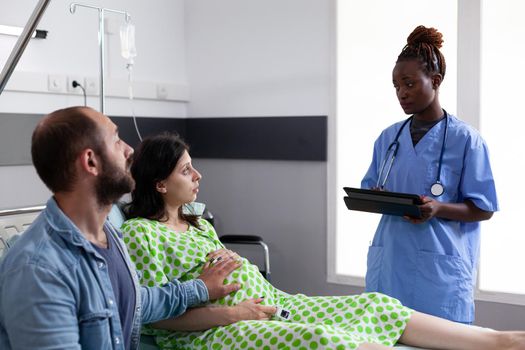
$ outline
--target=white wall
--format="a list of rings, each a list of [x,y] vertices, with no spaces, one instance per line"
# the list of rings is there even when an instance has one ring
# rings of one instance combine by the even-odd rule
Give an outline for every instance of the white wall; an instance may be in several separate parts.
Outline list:
[[[84,103],[80,94],[52,93],[46,91],[48,74],[60,75],[64,80],[67,76],[99,78],[98,11],[79,7],[74,15],[69,12],[70,0],[52,0],[37,27],[48,31],[48,37],[44,40],[32,39],[23,54],[11,79],[0,97],[0,112],[46,114],[56,109]],[[135,94],[140,97],[135,100],[135,113],[139,116],[174,117],[186,117],[186,101],[178,101],[176,97],[161,101],[156,99],[156,83],[162,83],[171,88],[180,88],[184,91],[176,95],[184,98],[187,87],[184,21],[184,0],[156,0],[152,3],[138,0],[91,0],[85,3],[129,12],[136,27],[136,43],[138,54],[134,65]],[[44,203],[50,194],[38,178],[32,166],[2,166],[0,170],[0,208],[7,208]],[[106,115],[131,115],[131,106],[125,97],[127,92],[125,62],[121,57],[118,30],[124,16],[107,14],[109,21],[107,28],[115,33],[106,35],[106,79],[107,96],[112,90],[123,91],[122,97],[106,97]],[[0,24],[23,27],[38,0],[11,1],[0,0]],[[3,67],[16,41],[16,37],[0,35],[0,67]],[[99,110],[100,105],[98,96],[90,96],[87,104]],[[33,90],[32,93],[15,90]]]
[[[37,28],[48,30],[48,38],[44,40],[31,40],[18,64],[15,74],[19,72],[53,74],[62,76],[99,77],[98,14],[96,10],[78,7],[75,14],[70,13],[69,8],[70,0],[52,0]],[[94,0],[87,3],[96,6],[103,6],[107,8],[128,11],[136,28],[136,44],[138,52],[134,68],[134,81],[161,82],[187,86],[185,56],[184,1],[155,0],[155,6],[143,1],[133,0]],[[106,13],[107,22],[106,32],[106,74],[107,84],[118,84],[127,80],[127,73],[124,59],[120,56],[119,27],[124,23],[123,16],[118,14]],[[0,0],[0,7],[9,11],[0,11],[0,23],[23,26],[37,1],[12,2],[8,0]],[[138,115],[173,115],[167,113],[171,108],[177,110],[176,102],[166,108],[162,103],[154,103],[150,100],[146,103],[137,102],[136,111]],[[50,103],[38,103],[43,112],[48,112],[49,108],[82,103],[80,95],[73,97],[59,94],[59,98],[47,96]],[[15,37],[0,35],[0,64],[4,64],[16,41]],[[129,107],[116,100],[108,99],[106,113],[125,115],[129,114]],[[0,102],[9,104],[14,95],[6,93],[7,98],[2,95]],[[36,110],[34,106],[18,106],[25,111]],[[98,98],[93,98],[89,104],[98,108]],[[36,76],[34,84],[39,85],[44,77]],[[185,109],[180,109],[179,113],[185,113]],[[10,90],[11,82],[5,89]],[[112,86],[105,85],[110,91]],[[3,112],[7,109],[0,107]]]
[[[187,0],[186,5],[186,25],[188,52],[188,77],[191,88],[191,98],[188,108],[188,117],[285,116],[329,115],[331,107],[331,54],[333,17],[332,2],[324,0],[297,0],[279,1],[228,0],[217,2],[198,0]],[[195,164],[204,176],[201,185],[200,200],[206,202],[216,217],[219,234],[259,234],[269,243],[274,284],[285,291],[312,294],[337,294],[355,292],[355,287],[328,285],[326,281],[326,162],[216,160],[196,159]]]
[[[285,1],[227,0],[216,1],[192,0],[186,2],[186,12],[188,56],[188,75],[191,87],[191,102],[188,109],[190,117],[272,115],[326,115],[329,107],[329,86],[330,43],[328,34],[332,21],[330,10],[331,1],[321,0],[289,0]]]

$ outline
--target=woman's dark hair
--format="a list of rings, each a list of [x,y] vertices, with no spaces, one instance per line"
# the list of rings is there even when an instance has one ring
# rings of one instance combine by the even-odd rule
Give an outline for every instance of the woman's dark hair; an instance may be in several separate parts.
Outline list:
[[[423,71],[428,75],[439,73],[444,78],[446,70],[446,64],[444,56],[439,49],[441,48],[443,41],[443,36],[436,28],[428,28],[421,25],[414,29],[407,39],[407,43],[397,58],[397,62],[411,60],[418,60],[422,65]]]
[[[158,182],[166,179],[173,171],[184,152],[189,150],[188,146],[177,134],[167,132],[145,138],[139,146],[134,155],[131,169],[131,173],[135,181],[135,189],[131,192],[132,200],[127,206],[125,210],[128,217],[131,218],[140,217],[160,221],[168,219],[168,214],[165,210],[165,205],[161,194],[157,191],[156,186]],[[178,214],[191,225],[200,229],[198,222],[198,216],[184,214],[181,207]]]

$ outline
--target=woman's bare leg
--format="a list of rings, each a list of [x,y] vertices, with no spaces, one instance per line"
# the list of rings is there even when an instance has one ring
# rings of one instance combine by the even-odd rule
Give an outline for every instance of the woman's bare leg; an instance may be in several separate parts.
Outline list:
[[[392,349],[394,348],[378,344],[367,343],[363,343],[356,349],[359,350],[387,350]]]
[[[410,319],[404,332],[399,341],[404,344],[435,349],[452,350],[491,350],[495,349],[502,350],[525,350],[525,332],[504,332],[487,330],[453,322],[443,319],[418,312],[414,312]]]

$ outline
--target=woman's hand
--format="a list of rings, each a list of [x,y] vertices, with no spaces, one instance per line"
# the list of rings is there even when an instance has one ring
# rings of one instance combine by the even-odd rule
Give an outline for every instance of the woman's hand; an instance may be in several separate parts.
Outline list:
[[[255,298],[246,300],[232,307],[233,315],[233,322],[236,322],[244,320],[268,320],[275,314],[276,310],[276,306],[267,306],[259,304],[265,299],[263,298]]]
[[[208,254],[207,256],[207,260],[212,264],[214,264],[222,260],[229,260],[227,259],[239,260],[241,259],[239,255],[236,253],[230,250],[223,248],[218,250],[217,250]]]
[[[218,306],[210,305],[202,307],[198,307],[189,309],[182,315],[178,317],[160,321],[152,324],[154,328],[164,329],[178,331],[199,331],[208,329],[219,326],[226,326],[239,321],[248,320],[268,320],[276,311],[276,307],[272,306],[266,306],[259,304],[265,299],[261,298],[257,298],[244,301],[234,306]]]
[[[421,213],[421,218],[416,218],[407,216],[403,217],[408,220],[412,223],[417,224],[423,223],[429,220],[437,215],[441,202],[429,197],[425,196],[421,196],[421,201],[422,199],[423,204],[419,205]]]

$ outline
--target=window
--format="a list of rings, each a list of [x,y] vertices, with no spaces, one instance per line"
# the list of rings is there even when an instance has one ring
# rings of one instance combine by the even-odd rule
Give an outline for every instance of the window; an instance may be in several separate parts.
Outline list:
[[[523,249],[525,245],[525,231],[521,217],[523,213],[525,192],[521,170],[525,164],[524,149],[522,141],[525,128],[525,119],[523,113],[523,84],[525,73],[521,67],[525,53],[525,23],[522,18],[525,11],[525,3],[518,0],[483,1],[481,21],[481,71],[480,126],[484,138],[488,141],[501,211],[495,214],[493,218],[482,225],[482,241],[479,280],[479,297],[483,299],[512,302],[525,304],[525,279],[521,277],[525,260]]]

